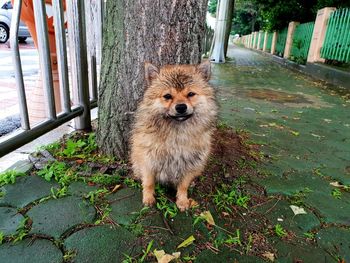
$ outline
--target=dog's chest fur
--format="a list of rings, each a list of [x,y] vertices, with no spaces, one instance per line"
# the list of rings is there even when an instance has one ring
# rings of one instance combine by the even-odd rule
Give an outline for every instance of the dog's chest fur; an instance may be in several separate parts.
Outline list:
[[[150,142],[148,146],[146,157],[152,166],[152,169],[156,176],[157,181],[164,183],[169,183],[175,185],[185,176],[201,167],[205,165],[210,149],[210,132],[201,133],[201,136],[195,136],[188,134],[179,134],[171,133],[162,140],[159,140],[159,135],[156,134],[147,136]]]

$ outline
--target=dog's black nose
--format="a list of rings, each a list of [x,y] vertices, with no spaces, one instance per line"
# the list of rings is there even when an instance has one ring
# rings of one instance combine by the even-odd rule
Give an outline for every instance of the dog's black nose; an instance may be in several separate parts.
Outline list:
[[[175,110],[179,113],[182,114],[186,112],[187,108],[187,105],[185,104],[178,104],[175,106]]]

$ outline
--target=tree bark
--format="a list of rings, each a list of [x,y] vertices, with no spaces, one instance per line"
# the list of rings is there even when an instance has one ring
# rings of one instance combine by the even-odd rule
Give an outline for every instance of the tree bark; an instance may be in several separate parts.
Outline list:
[[[201,62],[201,43],[205,30],[205,18],[208,0],[178,0],[164,1],[142,0],[138,1],[132,0],[107,1],[102,53],[101,77],[99,91],[99,123],[97,133],[97,141],[100,151],[123,159],[127,158],[128,152],[128,142],[133,116],[139,101],[142,97],[145,85],[144,76],[144,62],[148,61],[157,66],[168,64],[195,64]]]

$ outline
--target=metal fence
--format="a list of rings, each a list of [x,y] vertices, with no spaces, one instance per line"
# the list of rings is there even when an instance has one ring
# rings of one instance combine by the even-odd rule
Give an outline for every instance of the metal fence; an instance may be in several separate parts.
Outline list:
[[[87,129],[91,127],[90,109],[97,105],[97,84],[96,51],[91,53],[92,46],[88,47],[86,43],[86,30],[90,25],[86,23],[87,19],[85,13],[85,5],[93,2],[97,9],[97,17],[96,30],[99,31],[100,41],[102,36],[103,0],[93,1],[66,1],[67,13],[67,29],[69,46],[66,42],[66,32],[64,19],[63,0],[52,0],[57,54],[57,58],[62,112],[56,113],[53,82],[46,15],[44,1],[40,0],[33,0],[36,29],[38,40],[38,48],[40,68],[42,83],[44,91],[45,103],[47,114],[47,119],[31,127],[29,120],[27,96],[24,85],[22,68],[18,42],[18,32],[22,5],[22,1],[15,1],[13,11],[13,15],[10,33],[10,42],[12,50],[15,70],[16,86],[19,100],[21,124],[21,130],[14,133],[9,136],[4,136],[0,141],[0,157],[8,153],[66,122],[75,118],[75,129]],[[70,78],[68,72],[68,61],[70,61]],[[89,87],[93,88],[89,95]],[[95,86],[90,82],[94,80]]]
[[[276,50],[276,54],[279,56],[283,57],[284,52],[285,48],[287,35],[288,31],[288,28],[285,28],[285,29],[278,31],[277,35]]]
[[[349,8],[345,9],[339,9],[333,12],[330,17],[328,21],[327,29],[323,46],[321,50],[321,57],[330,60],[335,60],[346,63],[350,62],[350,9]]]
[[[297,25],[293,36],[293,42],[291,50],[291,59],[296,61],[298,62],[305,63],[308,55],[308,53],[310,46],[315,22],[308,22],[310,23],[305,23]]]

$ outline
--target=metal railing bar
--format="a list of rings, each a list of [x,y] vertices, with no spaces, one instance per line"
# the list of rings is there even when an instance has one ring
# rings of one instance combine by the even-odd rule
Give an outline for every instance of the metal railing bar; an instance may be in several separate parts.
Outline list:
[[[81,105],[84,109],[82,116],[79,116],[75,121],[75,129],[91,129],[91,118],[89,100],[88,75],[87,56],[85,29],[84,8],[84,1],[67,1],[68,31],[70,46],[71,73],[74,77],[72,81],[73,99],[75,103]]]
[[[89,61],[91,63],[88,63],[89,69],[89,77],[90,95],[90,99],[95,100],[97,99],[97,69],[96,60],[96,56],[92,55],[91,54]]]
[[[60,92],[62,103],[62,108],[63,112],[71,112],[70,99],[69,86],[68,71],[67,54],[66,35],[64,25],[63,5],[62,0],[52,0],[53,8],[53,13],[55,32],[56,40],[57,58],[59,73],[59,78]]]
[[[58,114],[57,119],[53,120],[47,120],[37,125],[31,129],[26,131],[19,131],[12,134],[11,137],[5,137],[3,141],[0,140],[0,157],[1,157],[12,151],[13,151],[22,146],[28,143],[44,134],[73,119],[82,114],[83,114],[84,108],[80,106],[72,108],[71,112],[67,113],[61,112],[63,113]]]
[[[49,45],[47,25],[45,5],[44,7],[44,1],[40,0],[33,0],[34,13],[35,19],[36,29],[38,40],[38,49],[39,53],[40,69],[42,77],[42,81],[45,97],[46,97],[48,116],[51,121],[57,118],[56,113],[54,96],[53,83],[51,60]]]
[[[22,129],[29,130],[30,128],[27,103],[26,99],[26,95],[23,77],[23,73],[22,68],[20,55],[18,41],[18,32],[20,21],[20,16],[22,5],[22,1],[15,1],[14,5],[11,25],[10,32],[10,44],[12,51],[12,58],[15,69],[16,88],[18,96],[21,124]]]

